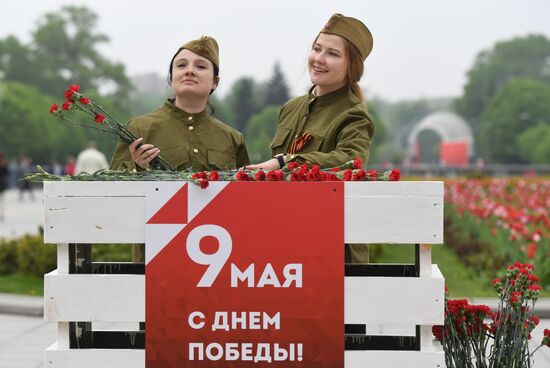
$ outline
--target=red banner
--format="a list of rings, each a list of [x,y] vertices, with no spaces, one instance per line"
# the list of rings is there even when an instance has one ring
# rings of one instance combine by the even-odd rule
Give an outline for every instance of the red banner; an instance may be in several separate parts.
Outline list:
[[[213,182],[204,191],[191,183],[162,182],[150,184],[147,200],[146,250],[146,368],[188,367],[207,368],[275,367],[342,368],[344,364],[344,183],[277,183]]]

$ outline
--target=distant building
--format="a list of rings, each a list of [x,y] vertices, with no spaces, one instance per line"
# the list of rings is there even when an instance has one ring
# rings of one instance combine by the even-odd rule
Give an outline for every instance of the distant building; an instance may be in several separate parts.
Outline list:
[[[408,147],[407,159],[413,163],[420,163],[420,151],[419,134],[425,131],[431,131],[438,135],[440,139],[439,148],[439,162],[448,165],[465,166],[469,163],[474,154],[473,135],[470,127],[467,122],[455,113],[444,111],[432,113],[423,118],[419,123],[414,126],[407,139]]]

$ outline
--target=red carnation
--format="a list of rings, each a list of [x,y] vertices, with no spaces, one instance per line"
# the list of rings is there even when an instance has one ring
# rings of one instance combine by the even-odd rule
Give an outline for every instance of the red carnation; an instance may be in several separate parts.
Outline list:
[[[436,325],[432,326],[432,332],[435,338],[441,342],[443,341],[444,327],[439,325]]]
[[[105,119],[105,115],[100,114],[96,114],[94,120],[97,123],[103,123]]]
[[[288,169],[290,170],[294,170],[300,166],[300,164],[294,161],[293,162],[289,162],[287,165]]]
[[[350,169],[348,169],[344,171],[342,178],[343,181],[351,181],[352,175],[352,170]]]
[[[377,171],[375,170],[368,170],[367,173],[368,177],[373,178],[377,178],[378,176]]]
[[[205,171],[200,171],[202,172],[197,172],[192,174],[191,178],[192,180],[201,179],[206,179],[207,177],[207,175]]]
[[[255,173],[255,180],[258,181],[265,181],[266,179],[266,175],[264,171],[260,170]]]
[[[68,101],[65,101],[62,105],[62,110],[65,110],[66,111],[70,109],[71,105],[72,104]]]
[[[70,85],[68,89],[65,91],[64,96],[67,100],[72,101],[73,101],[73,97],[75,93],[79,91],[80,87],[79,85]]]
[[[82,97],[80,100],[81,103],[85,105],[88,105],[90,102],[91,101],[87,98],[86,97]]]
[[[206,179],[201,179],[203,178],[199,179],[198,178],[198,182],[201,189],[206,189],[209,185],[209,181]]]
[[[353,162],[353,168],[356,169],[361,169],[363,168],[363,164],[361,159],[359,158],[355,158]]]
[[[354,175],[353,173],[352,180],[355,181],[361,181],[365,179],[366,177],[366,171],[362,169],[359,169]]]
[[[268,172],[267,171],[266,177],[267,181],[283,181],[284,179],[284,175],[282,171],[278,170],[272,170]]]
[[[58,111],[59,109],[58,103],[57,105],[56,103],[52,105],[51,106],[49,110],[49,112],[53,114],[54,113]]]
[[[399,181],[400,179],[400,173],[399,169],[393,169],[390,174],[389,177],[390,181]]]
[[[219,174],[215,169],[208,174],[208,180],[211,181],[219,181]]]
[[[237,181],[251,181],[251,179],[249,175],[245,172],[241,170],[236,173],[235,177]]]

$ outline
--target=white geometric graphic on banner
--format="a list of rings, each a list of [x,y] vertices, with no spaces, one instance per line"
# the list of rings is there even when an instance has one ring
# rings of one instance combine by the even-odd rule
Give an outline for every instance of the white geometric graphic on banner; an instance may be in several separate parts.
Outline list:
[[[192,183],[184,182],[152,182],[147,186],[146,209],[146,222],[150,220],[183,186],[187,185],[188,195],[187,201],[188,223],[203,210],[226,186],[229,182],[210,182],[208,188],[202,189],[198,186]],[[156,224],[146,223],[145,230],[146,251],[145,260],[146,266],[187,224]]]
[[[146,224],[145,240],[146,242],[145,262],[146,266],[167,244],[169,244],[172,240],[187,224]]]
[[[152,182],[147,186],[146,209],[146,223],[165,205],[167,201],[175,195],[183,186],[187,185],[187,182],[183,181],[175,181],[171,182]],[[191,184],[190,186],[196,186]]]
[[[215,182],[209,182],[208,188],[204,189],[200,189],[200,187],[192,184],[188,185],[188,223],[197,215],[229,184],[229,182],[223,182],[217,181]]]

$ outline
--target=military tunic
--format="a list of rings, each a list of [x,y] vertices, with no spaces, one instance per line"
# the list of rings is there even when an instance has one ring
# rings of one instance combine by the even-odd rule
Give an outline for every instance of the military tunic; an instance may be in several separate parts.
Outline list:
[[[292,142],[304,133],[312,134],[312,140],[297,154],[286,156],[287,161],[309,162],[313,164],[318,164],[322,167],[334,167],[359,157],[366,163],[369,157],[371,141],[374,131],[374,125],[362,101],[354,95],[349,85],[323,96],[318,97],[312,94],[313,87],[309,94],[291,100],[285,104],[281,110],[276,133],[271,144],[272,154],[288,153]]]
[[[287,162],[292,161],[307,162],[325,167],[333,167],[341,165],[356,158],[361,158],[364,164],[368,161],[371,142],[375,128],[363,102],[353,94],[349,85],[325,95],[318,97],[312,94],[313,87],[307,95],[290,100],[284,105],[280,112],[277,130],[271,145],[273,155],[288,153],[293,141],[304,133],[311,133],[312,139],[299,153],[286,155]],[[369,263],[368,246],[364,244],[345,244],[345,263]]]
[[[211,116],[205,110],[196,114],[190,114],[176,107],[171,100],[167,100],[162,107],[148,114],[135,118],[129,122],[128,129],[137,137],[143,137],[143,144],[152,144],[160,149],[161,156],[174,168],[178,170],[183,170],[191,167],[197,171],[217,169],[235,169],[249,164],[249,159],[242,134]],[[130,169],[142,170],[132,159],[127,142],[119,141],[110,165],[111,169]],[[133,261],[143,262],[145,258],[143,245],[138,245],[133,247]]]
[[[148,114],[135,118],[129,122],[128,129],[137,137],[143,137],[143,144],[151,144],[160,149],[160,155],[173,167],[178,170],[182,170],[192,167],[195,171],[218,169],[234,169],[249,164],[249,159],[242,134],[211,116],[205,110],[196,114],[190,114],[176,107],[170,99],[160,108]],[[131,158],[128,142],[119,141],[111,162],[111,169],[140,169]]]

